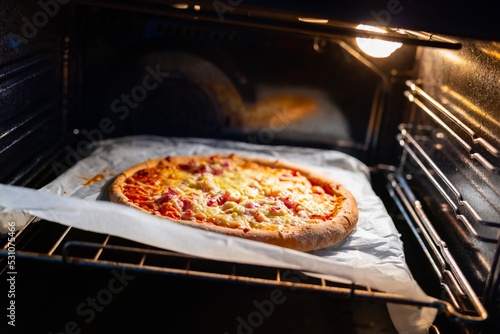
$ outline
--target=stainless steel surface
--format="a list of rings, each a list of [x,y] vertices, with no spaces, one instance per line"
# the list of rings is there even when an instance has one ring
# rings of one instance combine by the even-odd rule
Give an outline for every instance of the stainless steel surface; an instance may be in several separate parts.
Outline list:
[[[499,168],[500,164],[499,155],[500,150],[498,98],[494,92],[498,87],[497,76],[500,72],[498,64],[498,43],[464,40],[462,50],[452,51],[421,49],[417,78],[404,82],[409,89],[405,93],[408,103],[407,123],[399,125],[398,139],[402,149],[399,171],[403,174],[398,179],[415,193],[414,209],[417,215],[430,217],[423,220],[431,224],[430,235],[440,237],[429,237],[437,246],[427,246],[438,268],[444,256],[435,255],[435,250],[442,252],[438,245],[444,246],[451,257],[457,259],[456,263],[462,272],[460,276],[470,282],[470,289],[480,296],[481,304],[490,307],[495,304],[494,294],[498,292],[498,255],[500,216]],[[459,301],[460,291],[453,287],[449,289],[445,287],[445,291],[457,292],[454,303]],[[441,280],[445,275],[439,274]]]
[[[487,141],[489,146],[494,147],[492,162],[495,167],[499,166],[498,159],[494,159],[500,146],[500,134],[497,130],[499,125],[500,113],[498,106],[498,98],[496,93],[500,87],[498,76],[500,72],[498,59],[499,43],[495,42],[488,42],[464,40],[464,47],[460,50],[448,52],[442,50],[435,53],[427,49],[422,51],[418,78],[421,89],[434,99],[436,103],[442,106],[452,114],[454,119],[466,125],[474,139],[479,139]],[[477,145],[473,145],[478,153],[483,153]]]

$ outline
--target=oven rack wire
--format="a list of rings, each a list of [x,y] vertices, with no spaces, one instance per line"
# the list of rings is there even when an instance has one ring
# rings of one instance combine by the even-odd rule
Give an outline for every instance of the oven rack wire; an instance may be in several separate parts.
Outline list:
[[[423,173],[451,207],[457,219],[462,222],[471,235],[483,242],[498,243],[497,232],[482,234],[474,226],[489,227],[496,228],[500,227],[500,222],[496,213],[490,214],[476,210],[471,195],[467,198],[453,183],[443,170],[433,159],[417,138],[423,131],[432,132],[434,128],[424,129],[425,125],[400,124],[397,138],[403,150],[402,165],[409,156],[418,166],[419,170]],[[411,90],[404,93],[408,100],[414,104],[418,110],[422,111],[434,121],[438,128],[437,138],[444,138],[447,133],[452,141],[453,149],[462,150],[457,152],[460,156],[470,160],[466,163],[477,176],[481,174],[492,179],[498,177],[499,171],[497,158],[500,157],[500,150],[488,140],[482,137],[467,124],[462,121],[418,86],[416,82],[409,80],[405,83]],[[455,130],[450,126],[449,122],[455,125]],[[484,186],[496,188],[494,184]],[[490,207],[490,213],[496,210]],[[424,134],[429,139],[431,135]],[[480,164],[474,166],[474,161]]]
[[[408,99],[417,106],[429,116],[443,129],[457,141],[461,147],[467,151],[471,159],[478,161],[482,165],[489,171],[493,173],[499,173],[499,167],[491,160],[500,157],[500,149],[486,139],[482,137],[467,124],[462,121],[444,106],[433,98],[417,84],[417,82],[407,79],[406,84],[411,90],[403,92]],[[464,134],[470,138],[469,140],[465,139],[456,131],[446,124],[446,119],[455,124]]]
[[[443,291],[446,295],[455,309],[464,312],[473,312],[486,318],[487,314],[483,305],[479,298],[460,269],[461,268],[448,249],[447,245],[440,237],[434,228],[431,221],[426,215],[420,202],[415,196],[406,181],[402,173],[397,172],[394,167],[385,174],[387,182],[386,187],[390,195],[410,228],[421,248],[424,252],[440,282]]]
[[[339,299],[376,301],[380,302],[434,308],[456,323],[474,324],[483,322],[489,316],[475,295],[471,293],[472,308],[464,309],[452,296],[451,301],[434,298],[430,300],[422,300],[401,295],[373,290],[369,287],[346,282],[337,282],[301,273],[307,278],[303,280],[286,280],[285,271],[298,271],[293,269],[262,266],[211,260],[152,247],[112,236],[85,231],[44,220],[39,220],[35,217],[14,236],[17,244],[16,257],[58,262],[67,266],[74,265],[107,268],[111,269],[115,268],[179,276],[249,284],[323,294]],[[51,237],[51,245],[45,245],[43,249],[33,249],[22,247],[42,230],[57,231],[57,235]],[[0,275],[6,270],[7,242],[0,251]],[[72,233],[82,233],[88,237],[73,240]],[[253,269],[240,269],[249,267]]]
[[[468,231],[477,239],[484,242],[497,243],[499,240],[488,235],[481,235],[471,222],[468,217],[472,217],[473,221],[483,226],[500,227],[500,223],[495,221],[491,221],[484,219],[464,197],[458,189],[453,184],[445,174],[429,156],[424,149],[411,134],[408,129],[412,127],[410,124],[401,124],[399,127],[400,132],[397,137],[400,145],[403,149],[405,153],[413,159],[420,169],[452,208],[456,218],[461,221]],[[470,215],[463,215],[460,208],[464,208]]]

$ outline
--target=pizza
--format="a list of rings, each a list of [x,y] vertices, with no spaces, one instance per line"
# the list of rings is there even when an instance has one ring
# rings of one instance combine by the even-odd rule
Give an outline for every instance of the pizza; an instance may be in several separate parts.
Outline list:
[[[124,204],[154,215],[166,218],[178,223],[215,232],[276,245],[301,251],[312,251],[333,245],[345,239],[356,226],[358,219],[358,207],[355,198],[343,185],[324,175],[318,173],[307,167],[280,160],[234,154],[216,154],[210,155],[171,156],[149,160],[127,169],[117,176],[109,188],[110,200],[116,203]]]
[[[254,104],[247,107],[244,114],[241,117],[243,126],[248,127],[263,127],[267,126],[276,127],[280,127],[300,120],[308,116],[318,108],[318,105],[315,100],[306,96],[291,94],[282,94],[267,97],[259,100]]]

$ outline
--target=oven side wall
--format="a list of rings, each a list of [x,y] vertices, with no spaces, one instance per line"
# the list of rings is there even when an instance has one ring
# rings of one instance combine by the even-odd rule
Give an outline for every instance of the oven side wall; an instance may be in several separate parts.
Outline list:
[[[66,131],[66,115],[64,94],[67,71],[65,66],[68,55],[64,53],[67,22],[69,18],[69,5],[63,5],[58,2],[42,3],[8,0],[2,2],[0,34],[0,181],[8,183],[26,184],[30,182],[26,178],[26,174],[36,174],[41,164],[49,162],[49,157],[61,143],[61,139]]]
[[[497,268],[498,254],[498,228],[500,220],[500,193],[498,189],[500,178],[498,174],[500,150],[498,97],[500,68],[498,43],[464,39],[460,50],[423,49],[419,56],[419,69],[415,80],[407,83],[407,93],[416,103],[408,102],[406,121],[401,127],[400,138],[403,148],[399,167],[433,225],[443,244],[459,264],[460,268],[484,303],[494,309],[498,302]],[[418,86],[422,91],[412,89],[411,84]]]

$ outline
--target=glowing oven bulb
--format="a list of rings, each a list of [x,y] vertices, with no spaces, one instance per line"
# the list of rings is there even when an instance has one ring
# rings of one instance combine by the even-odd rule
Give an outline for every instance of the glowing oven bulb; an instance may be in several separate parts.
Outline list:
[[[373,57],[380,58],[384,58],[390,56],[391,54],[402,46],[402,43],[381,40],[369,38],[362,38],[358,37],[356,40],[357,44],[362,51],[369,55]],[[357,26],[357,29],[383,33],[387,33],[382,29],[371,26],[361,24]]]

